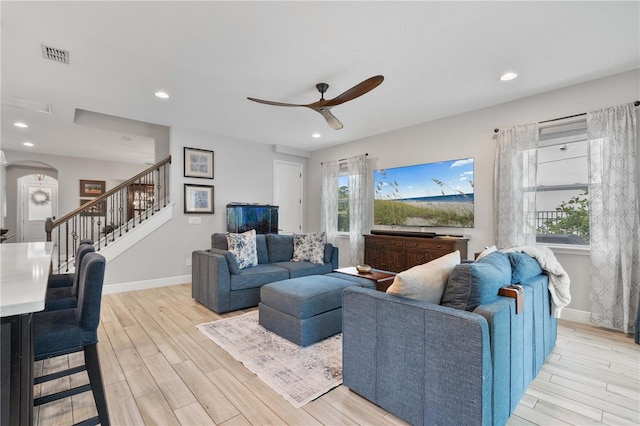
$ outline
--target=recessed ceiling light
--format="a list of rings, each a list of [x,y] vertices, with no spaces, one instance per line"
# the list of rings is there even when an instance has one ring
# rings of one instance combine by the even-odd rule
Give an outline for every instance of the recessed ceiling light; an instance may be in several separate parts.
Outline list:
[[[501,81],[509,81],[515,79],[518,75],[517,73],[513,72],[505,72],[500,78]]]
[[[15,121],[14,126],[21,128],[27,128],[29,127],[26,123],[22,122],[16,122]]]
[[[319,133],[316,133],[312,134],[312,137],[315,138],[320,138],[321,136],[321,134]]]
[[[169,98],[169,94],[166,94],[168,93],[161,91],[159,91],[155,93],[155,96],[162,99],[166,99]]]
[[[23,145],[28,147],[32,147],[35,145],[31,142],[23,142]]]

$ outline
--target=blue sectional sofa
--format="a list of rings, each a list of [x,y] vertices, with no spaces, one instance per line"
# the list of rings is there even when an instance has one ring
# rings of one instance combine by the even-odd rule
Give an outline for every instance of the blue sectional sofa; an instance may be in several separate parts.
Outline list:
[[[530,383],[536,376],[555,344],[557,333],[557,320],[550,315],[550,297],[548,289],[548,278],[534,259],[525,254],[496,252],[476,262],[457,265],[451,273],[441,305],[413,300],[359,287],[348,287],[343,294],[343,378],[345,386],[395,415],[415,425],[501,425],[505,424]],[[524,289],[524,311],[515,314],[515,300],[497,295],[499,287],[518,282]]]
[[[196,300],[218,313],[222,313],[250,307],[257,306],[260,300],[260,288],[264,285],[272,282],[312,275],[321,275],[329,273],[338,267],[338,248],[328,243],[324,246],[324,264],[317,264],[304,261],[298,262],[291,261],[294,247],[292,235],[262,234],[256,235],[256,242],[258,265],[244,269],[239,269],[234,257],[227,249],[227,233],[214,233],[211,237],[212,248],[208,250],[197,250],[192,253],[192,297]]]

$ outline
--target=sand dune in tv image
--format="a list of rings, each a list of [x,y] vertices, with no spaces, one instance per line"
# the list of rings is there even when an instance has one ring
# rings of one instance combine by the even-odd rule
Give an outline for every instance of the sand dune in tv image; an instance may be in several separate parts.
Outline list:
[[[455,160],[376,170],[374,174],[374,225],[429,227],[462,227],[469,228],[474,226],[474,214],[473,157]]]

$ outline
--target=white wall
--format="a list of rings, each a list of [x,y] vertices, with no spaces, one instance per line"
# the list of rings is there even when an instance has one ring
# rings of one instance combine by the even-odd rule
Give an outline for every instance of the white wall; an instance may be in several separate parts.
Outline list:
[[[213,232],[226,232],[226,205],[231,202],[273,203],[273,162],[278,159],[307,165],[305,159],[288,155],[274,153],[273,146],[242,141],[182,128],[172,127],[171,132],[171,192],[174,203],[172,220],[121,256],[109,263],[104,291],[110,291],[109,284],[122,290],[133,286],[116,284],[133,283],[134,288],[143,288],[156,282],[161,283],[191,282],[191,267],[186,265],[186,260],[194,250],[211,248],[210,236]],[[185,183],[208,185],[214,185],[214,215],[183,214],[183,195]],[[185,178],[183,170],[183,147],[206,149],[214,151],[214,179]],[[190,216],[200,218],[201,224],[188,224]]]
[[[536,122],[594,110],[640,100],[640,69],[578,85],[560,89],[503,104],[450,117],[314,152],[307,168],[307,194],[321,194],[321,162],[339,159],[368,152],[370,169],[383,168],[455,159],[465,157],[474,157],[475,228],[431,228],[427,230],[443,233],[462,233],[470,236],[468,255],[470,259],[485,246],[493,244],[493,171],[495,146],[494,129]],[[572,278],[572,302],[569,307],[582,313],[589,311],[588,298],[588,255],[557,253],[558,258]],[[320,195],[307,199],[305,223],[309,229],[320,229]],[[507,84],[518,84],[516,80]]]

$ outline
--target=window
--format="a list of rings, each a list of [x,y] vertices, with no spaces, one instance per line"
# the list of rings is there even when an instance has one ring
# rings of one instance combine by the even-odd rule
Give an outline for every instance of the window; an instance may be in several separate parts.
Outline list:
[[[341,174],[338,179],[338,221],[337,232],[349,232],[349,198],[348,177],[345,170],[341,166]]]
[[[537,242],[544,243],[583,245],[589,245],[589,208],[586,123],[585,117],[576,117],[566,120],[553,122],[549,125],[540,127],[537,166],[536,201],[536,222]]]

